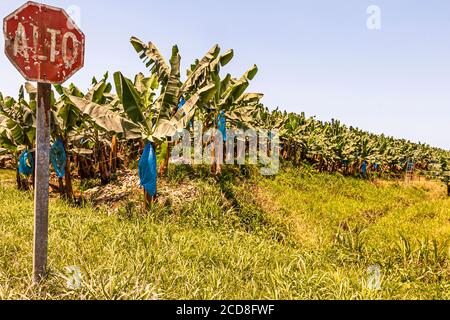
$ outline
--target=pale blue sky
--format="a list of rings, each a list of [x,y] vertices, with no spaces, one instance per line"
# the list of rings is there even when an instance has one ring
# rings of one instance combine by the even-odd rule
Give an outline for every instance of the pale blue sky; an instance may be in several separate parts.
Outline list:
[[[168,56],[173,43],[179,44],[184,70],[196,58],[201,56],[216,42],[224,49],[235,48],[235,58],[225,71],[238,76],[256,62],[260,71],[250,90],[265,93],[264,103],[271,108],[278,106],[289,111],[305,112],[322,120],[339,119],[343,122],[366,130],[424,142],[450,149],[450,1],[444,0],[318,0],[302,1],[230,0],[226,1],[180,0],[165,1],[133,0],[124,1],[108,0],[84,0],[50,1],[46,3],[66,8],[76,4],[81,10],[81,26],[87,37],[86,67],[70,80],[83,88],[87,88],[93,75],[101,76],[106,70],[114,71],[121,70],[130,76],[145,70],[128,41],[133,34],[145,41],[153,41]],[[0,91],[10,95],[15,94],[23,81],[4,55],[0,53]],[[369,15],[365,12],[370,4],[380,6],[382,15],[381,30],[371,31],[365,26]],[[4,17],[25,1],[1,0],[0,17]],[[3,53],[3,41],[0,41],[0,49]]]

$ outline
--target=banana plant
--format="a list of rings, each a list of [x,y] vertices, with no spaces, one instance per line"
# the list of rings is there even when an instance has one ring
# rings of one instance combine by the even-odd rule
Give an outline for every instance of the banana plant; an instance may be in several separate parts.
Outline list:
[[[26,190],[30,188],[27,179],[22,178],[19,172],[19,154],[25,150],[32,156],[36,135],[35,116],[36,104],[32,102],[32,94],[27,102],[25,98],[24,86],[20,86],[18,101],[10,97],[3,98],[3,96],[0,97],[0,147],[3,154],[8,152],[12,154],[17,166],[16,173],[17,186],[19,190]]]
[[[142,74],[138,74],[133,81],[118,71],[114,75],[117,96],[111,101],[104,104],[89,98],[96,95],[92,94],[82,97],[78,97],[67,93],[66,97],[81,113],[87,116],[98,126],[109,132],[119,134],[125,139],[139,139],[145,143],[150,143],[154,149],[169,141],[179,130],[186,128],[194,113],[196,108],[214,93],[215,86],[206,84],[195,91],[191,88],[185,105],[177,110],[178,103],[182,96],[180,77],[180,57],[177,46],[173,47],[170,66],[164,62],[156,47],[152,46],[151,54],[158,56],[151,62],[155,64],[152,75],[147,78]],[[146,200],[156,195],[150,195],[146,194]],[[161,89],[157,97],[157,91],[161,84]]]
[[[188,101],[192,98],[196,99],[199,89],[205,91],[202,95],[201,103],[204,105],[215,95],[218,89],[212,82],[211,76],[211,72],[219,72],[220,68],[228,64],[233,57],[233,50],[229,50],[224,54],[220,56],[220,47],[216,44],[207,52],[201,60],[196,60],[187,72],[187,78],[183,84],[180,79],[180,58],[177,45],[172,48],[172,55],[168,65],[161,53],[151,41],[147,44],[136,38],[132,37],[131,42],[139,56],[154,75],[157,75],[159,84],[161,85],[161,94],[155,104],[157,108],[162,110],[163,118],[167,119],[176,114],[179,109],[183,108],[181,101]],[[165,142],[162,146],[162,161],[159,172],[161,176],[167,169],[170,157],[170,153],[172,142]],[[191,114],[186,114],[191,119],[195,111],[193,108]]]
[[[221,80],[218,69],[211,72],[210,77],[216,88],[215,93],[202,109],[198,111],[198,118],[202,120],[204,129],[211,131],[211,137],[215,137],[217,132],[226,130],[220,122],[226,119],[228,127],[242,129],[253,128],[255,115],[259,112],[258,106],[263,95],[258,93],[246,93],[250,81],[256,76],[258,69],[256,65],[246,72],[241,78],[237,79],[228,74]],[[222,170],[222,159],[218,159],[218,153],[216,156],[216,142],[211,145],[211,157],[212,161],[211,172],[214,174],[220,174]],[[226,137],[225,131],[221,133]]]
[[[94,77],[91,87],[88,92],[84,94],[74,86],[67,88],[58,87],[61,97],[58,105],[58,114],[63,121],[61,125],[62,136],[66,141],[69,140],[75,145],[82,148],[80,150],[74,149],[73,151],[82,159],[79,163],[79,168],[83,168],[81,171],[85,170],[84,159],[87,156],[85,150],[93,149],[95,152],[90,152],[98,166],[100,177],[103,184],[109,183],[111,175],[111,168],[115,166],[117,158],[117,147],[118,139],[138,139],[142,137],[140,127],[126,118],[123,114],[123,109],[117,96],[111,93],[112,85],[107,81],[108,77],[108,73],[106,73],[101,81],[97,81]],[[107,146],[110,146],[110,155],[108,162],[107,150]]]
[[[141,137],[143,142],[147,145],[146,149],[151,148],[152,152],[165,144],[165,149],[166,155],[163,156],[164,161],[168,161],[168,155],[170,151],[168,145],[172,137],[179,131],[185,129],[192,118],[197,107],[202,104],[214,88],[212,85],[207,85],[190,96],[185,105],[172,114],[175,108],[173,103],[177,100],[172,98],[167,98],[170,94],[165,90],[161,90],[160,96],[154,100],[148,99],[149,95],[147,91],[153,88],[144,85],[139,81],[133,82],[118,71],[115,75],[116,89],[127,118],[140,128]],[[156,189],[148,192],[144,188],[145,202],[146,207],[156,199]],[[174,49],[171,66],[175,66],[176,55],[178,55],[177,50]],[[140,76],[136,80],[143,80]],[[144,81],[148,84],[152,81]]]
[[[297,164],[302,161],[306,161],[314,165],[321,171],[340,171],[346,175],[350,174],[357,175],[364,170],[378,172],[388,172],[396,175],[404,174],[409,159],[414,159],[417,170],[430,171],[432,164],[438,162],[443,155],[448,157],[448,152],[419,143],[415,143],[402,139],[396,139],[382,135],[376,135],[365,132],[357,128],[344,126],[339,121],[323,122],[318,121],[313,118],[305,119],[304,115],[282,113],[278,110],[270,111],[266,108],[262,108],[256,121],[259,127],[266,128],[274,127],[276,122],[280,132],[283,158]]]

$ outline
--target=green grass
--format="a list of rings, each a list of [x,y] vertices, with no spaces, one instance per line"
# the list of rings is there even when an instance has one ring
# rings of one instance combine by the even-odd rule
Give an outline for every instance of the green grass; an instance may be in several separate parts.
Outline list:
[[[220,183],[206,175],[171,168],[166,184],[176,192],[188,181],[197,191],[193,199],[186,198],[177,205],[169,201],[143,216],[139,206],[140,198],[129,199],[116,215],[90,208],[74,208],[57,199],[51,199],[49,253],[49,277],[40,288],[31,286],[33,203],[31,194],[14,190],[14,173],[0,170],[0,299],[384,299],[450,299],[449,237],[450,233],[450,201],[439,184],[427,182],[415,182],[409,185],[392,182],[372,182],[333,175],[312,173],[306,169],[287,169],[274,179],[261,178],[244,172],[226,173]],[[68,266],[79,266],[82,277],[82,287],[72,290],[67,287]],[[380,270],[381,286],[379,290],[369,289],[373,265]]]

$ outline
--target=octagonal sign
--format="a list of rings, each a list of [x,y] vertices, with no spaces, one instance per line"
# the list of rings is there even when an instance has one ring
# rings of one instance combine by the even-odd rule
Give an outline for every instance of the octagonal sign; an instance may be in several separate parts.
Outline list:
[[[19,71],[27,80],[45,83],[61,84],[84,66],[85,36],[63,9],[29,1],[4,19],[5,53],[9,59]]]

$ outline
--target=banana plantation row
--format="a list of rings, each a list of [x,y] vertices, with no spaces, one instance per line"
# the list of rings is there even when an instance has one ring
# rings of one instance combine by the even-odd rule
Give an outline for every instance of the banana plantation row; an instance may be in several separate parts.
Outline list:
[[[296,165],[308,162],[322,172],[340,172],[346,175],[366,177],[376,174],[399,175],[414,172],[428,175],[446,182],[450,196],[449,168],[450,156],[449,152],[421,144],[368,133],[352,127],[347,127],[338,121],[322,122],[298,114],[269,110],[261,104],[262,94],[247,92],[249,83],[259,71],[256,66],[251,67],[241,78],[235,78],[229,74],[223,76],[219,71],[233,59],[233,50],[221,54],[219,46],[215,45],[201,60],[196,60],[187,72],[186,80],[181,80],[180,63],[181,59],[177,45],[173,47],[168,63],[153,43],[146,44],[133,37],[131,43],[148,70],[147,75],[140,73],[131,80],[120,72],[115,73],[111,84],[106,73],[101,80],[93,79],[91,88],[85,94],[73,84],[67,87],[53,86],[51,133],[53,144],[51,148],[51,162],[59,181],[59,190],[68,200],[73,200],[72,179],[75,175],[81,179],[98,178],[106,185],[117,170],[139,159],[139,173],[146,197],[146,203],[153,202],[157,194],[156,183],[158,175],[164,175],[168,167],[171,151],[175,143],[171,138],[181,129],[193,130],[192,121],[201,121],[204,130],[222,131],[226,128],[247,129],[264,129],[278,133],[281,143],[280,157]],[[0,96],[0,160],[0,167],[6,159],[11,159],[17,170],[17,184],[19,189],[28,189],[34,174],[33,153],[36,135],[35,122],[36,100],[37,90],[32,84],[27,83],[20,90],[18,99]],[[221,161],[211,164],[212,175],[221,175]],[[214,146],[211,150],[214,159]]]

